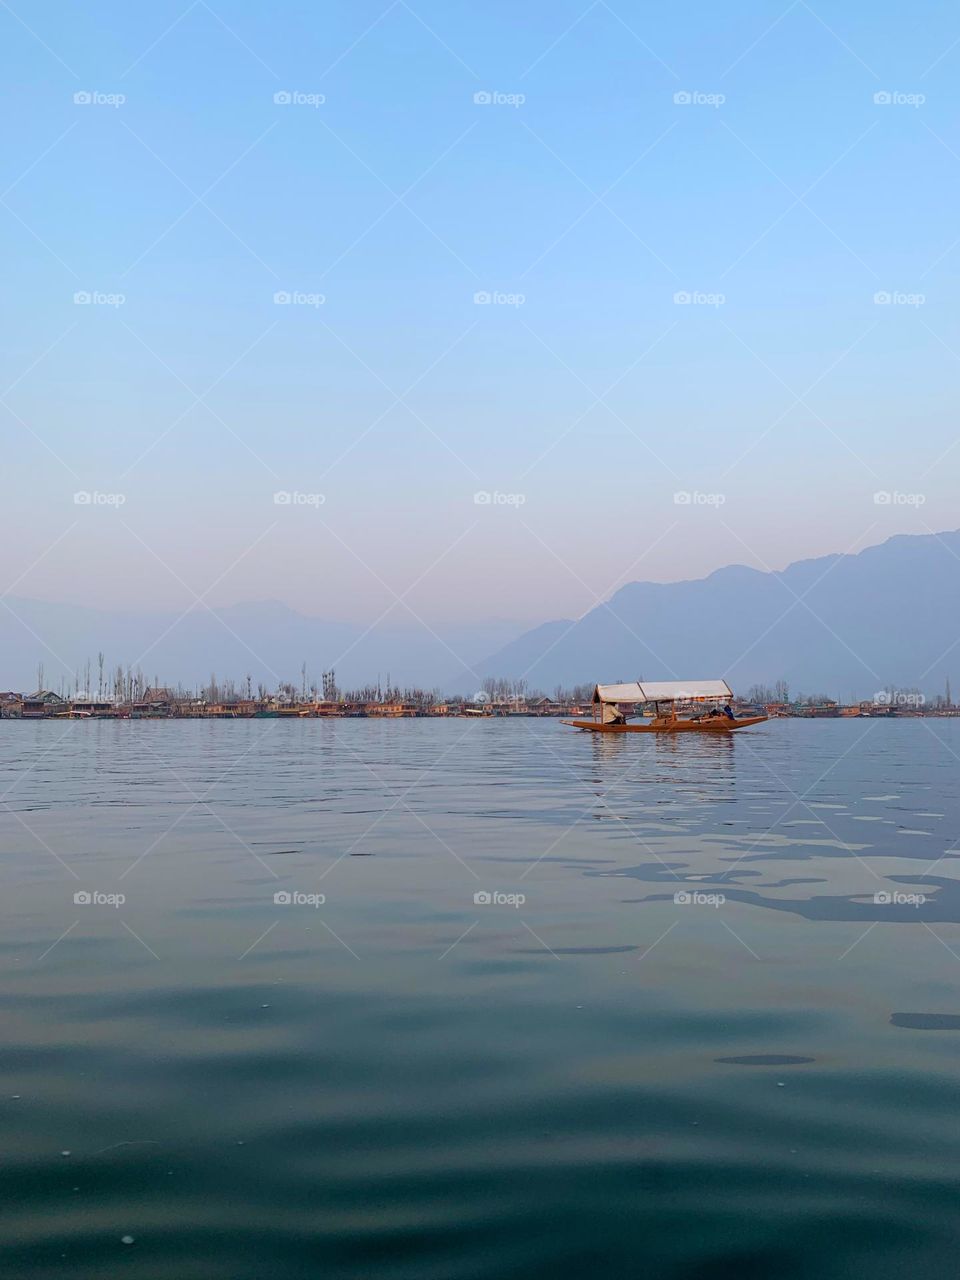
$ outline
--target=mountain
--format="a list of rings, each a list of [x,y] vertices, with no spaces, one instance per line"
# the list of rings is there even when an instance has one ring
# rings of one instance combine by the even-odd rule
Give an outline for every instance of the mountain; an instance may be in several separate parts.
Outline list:
[[[370,627],[307,617],[276,601],[236,605],[214,610],[198,607],[187,613],[124,613],[11,597],[0,600],[0,689],[31,691],[36,688],[38,663],[43,662],[45,685],[57,689],[61,679],[72,686],[77,672],[85,684],[84,666],[90,660],[92,686],[97,687],[97,653],[103,651],[108,676],[118,664],[141,668],[148,681],[191,687],[208,682],[212,672],[241,684],[249,672],[254,688],[260,681],[273,690],[281,679],[299,685],[301,665],[307,663],[308,683],[320,681],[322,671],[334,666],[341,689],[389,679],[397,685],[432,688],[451,669],[473,692],[478,679],[469,669],[481,655],[515,637],[519,625],[507,622],[438,627],[435,634],[422,625],[384,622]]]
[[[529,687],[552,691],[555,686],[637,679],[723,677],[738,691],[785,678],[794,692],[827,693],[839,698],[865,698],[890,685],[940,693],[951,667],[960,674],[960,531],[926,535],[900,535],[854,555],[833,555],[797,562],[778,572],[763,572],[740,565],[723,568],[702,579],[670,583],[634,582],[579,619],[548,622],[518,637],[483,661],[478,669],[485,676],[525,677]]]
[[[98,650],[104,652],[108,674],[120,663],[141,668],[148,681],[195,686],[216,676],[275,688],[279,678],[299,685],[301,663],[307,662],[309,684],[334,665],[342,689],[380,680],[473,694],[483,676],[525,677],[530,689],[617,680],[724,676],[739,691],[785,678],[794,692],[827,693],[840,698],[869,697],[889,684],[940,693],[952,668],[960,690],[960,531],[931,535],[899,536],[854,555],[834,555],[796,562],[780,572],[762,572],[740,565],[723,568],[702,579],[672,583],[632,582],[578,620],[550,621],[519,635],[513,622],[427,627],[387,620],[371,627],[307,617],[276,601],[166,614],[121,613],[12,597],[0,598],[0,689],[33,690],[42,660],[48,687],[72,683],[89,658],[95,687]]]

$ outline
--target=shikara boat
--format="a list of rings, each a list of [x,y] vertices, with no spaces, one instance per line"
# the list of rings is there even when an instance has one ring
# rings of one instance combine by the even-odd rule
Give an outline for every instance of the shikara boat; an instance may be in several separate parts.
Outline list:
[[[638,682],[596,686],[593,698],[593,718],[566,720],[562,723],[581,730],[598,733],[670,733],[691,732],[725,734],[767,721],[766,714],[737,717],[730,706],[734,695],[724,680]],[[628,708],[652,707],[652,717],[644,723],[628,723]]]

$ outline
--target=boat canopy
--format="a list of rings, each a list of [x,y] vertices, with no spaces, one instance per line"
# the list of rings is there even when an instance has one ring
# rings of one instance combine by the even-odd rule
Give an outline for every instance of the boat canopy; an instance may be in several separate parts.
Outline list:
[[[643,703],[706,699],[722,699],[728,702],[734,695],[724,680],[699,680],[695,681],[682,681],[634,682],[596,686],[593,698],[593,703],[639,704]]]

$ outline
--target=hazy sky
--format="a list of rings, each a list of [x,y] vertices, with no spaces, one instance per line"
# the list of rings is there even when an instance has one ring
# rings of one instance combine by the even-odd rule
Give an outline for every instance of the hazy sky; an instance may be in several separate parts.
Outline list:
[[[764,567],[877,542],[893,533],[956,527],[960,143],[957,138],[960,13],[950,4],[760,2],[635,4],[555,0],[283,2],[14,3],[0,8],[5,120],[0,218],[3,253],[1,593],[135,609],[275,598],[323,617],[370,621],[401,595],[426,620],[576,616],[623,581],[697,576],[736,560]]]

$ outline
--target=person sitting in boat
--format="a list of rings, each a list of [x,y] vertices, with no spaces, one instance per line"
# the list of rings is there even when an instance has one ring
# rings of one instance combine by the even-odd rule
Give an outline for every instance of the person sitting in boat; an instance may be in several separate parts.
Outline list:
[[[610,702],[603,702],[601,710],[601,719],[603,724],[609,726],[618,726],[626,724],[626,717],[617,704]]]
[[[722,709],[722,714],[726,716],[729,720],[735,720],[735,716],[730,705],[729,704],[725,704]]]

